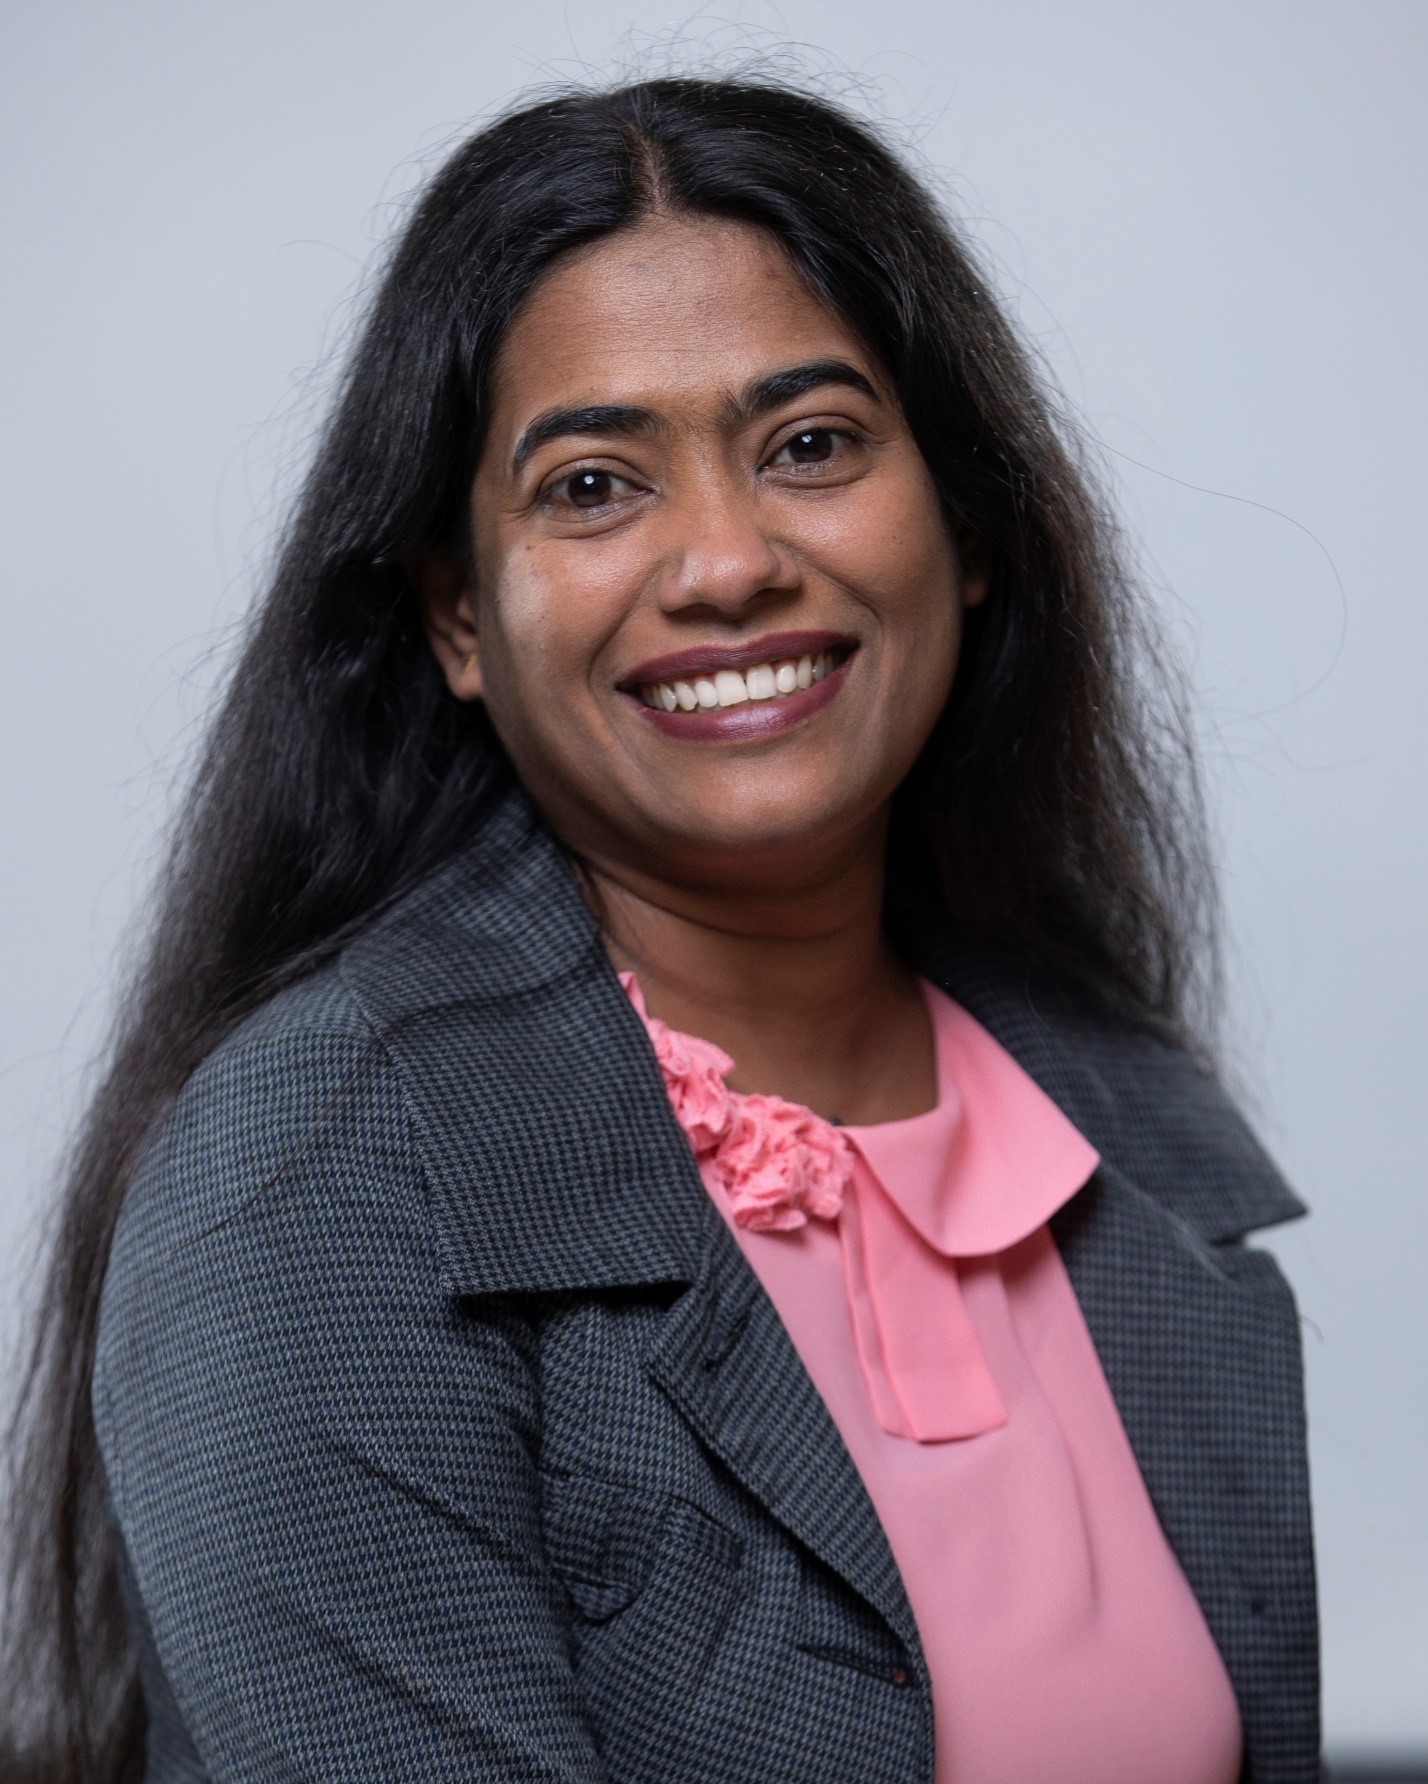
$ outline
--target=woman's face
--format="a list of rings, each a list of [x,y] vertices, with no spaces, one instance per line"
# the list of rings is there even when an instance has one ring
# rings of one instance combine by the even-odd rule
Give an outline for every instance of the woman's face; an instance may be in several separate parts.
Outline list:
[[[580,251],[538,285],[508,332],[494,372],[489,430],[472,492],[474,578],[431,558],[424,571],[431,640],[457,696],[483,699],[523,781],[564,839],[596,864],[724,884],[765,877],[791,882],[863,839],[873,846],[891,795],[915,759],[947,697],[957,660],[961,609],[984,592],[960,562],[927,470],[884,374],[864,346],[800,281],[777,244],[754,228],[716,220],[659,219]]]

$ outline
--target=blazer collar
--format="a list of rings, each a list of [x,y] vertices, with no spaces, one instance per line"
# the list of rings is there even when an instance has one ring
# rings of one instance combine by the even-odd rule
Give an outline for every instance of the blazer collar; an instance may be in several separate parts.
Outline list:
[[[518,789],[495,808],[473,846],[418,888],[347,949],[339,969],[403,1074],[426,1161],[443,1272],[450,1291],[474,1295],[691,1282],[696,1274],[706,1197],[641,1023],[618,984],[567,857]],[[903,938],[919,970],[970,1011],[1059,1105],[1098,1151],[1164,1210],[1215,1243],[1304,1212],[1213,1079],[1185,1055],[1134,1027],[1092,1015],[1011,962],[925,921],[909,925]]]
[[[1141,1025],[1094,1012],[1021,963],[926,919],[908,924],[900,934],[918,970],[976,1018],[1057,1104],[1098,1152],[1157,1204],[1213,1244],[1238,1239],[1250,1232],[1302,1216],[1305,1211],[1209,1068]]]
[[[459,1295],[565,1291],[690,1282],[699,1256],[705,1195],[687,1144],[672,1114],[648,1040],[610,965],[567,858],[519,792],[511,792],[484,824],[477,845],[439,871],[348,948],[338,968],[402,1074],[428,1177],[444,1286]]]

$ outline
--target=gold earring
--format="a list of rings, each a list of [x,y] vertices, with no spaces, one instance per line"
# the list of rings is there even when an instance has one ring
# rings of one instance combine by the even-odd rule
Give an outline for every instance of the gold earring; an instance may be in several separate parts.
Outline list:
[[[477,653],[471,652],[463,659],[462,668],[463,675],[469,673],[477,661]]]

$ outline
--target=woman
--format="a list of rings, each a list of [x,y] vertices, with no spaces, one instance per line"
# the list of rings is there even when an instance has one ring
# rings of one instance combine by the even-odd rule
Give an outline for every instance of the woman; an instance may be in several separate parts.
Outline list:
[[[77,1159],[28,1397],[8,1624],[12,1747],[60,1776],[574,1779],[1307,1780],[1317,1775],[1316,1645],[1296,1321],[1286,1287],[1245,1233],[1300,1211],[1199,1060],[1194,1019],[1209,939],[1201,825],[1186,749],[1138,677],[1138,622],[1108,522],[969,257],[905,167],[836,109],[768,86],[670,81],[556,99],[513,114],[463,146],[429,187],[395,251],[180,831],[150,952]]]

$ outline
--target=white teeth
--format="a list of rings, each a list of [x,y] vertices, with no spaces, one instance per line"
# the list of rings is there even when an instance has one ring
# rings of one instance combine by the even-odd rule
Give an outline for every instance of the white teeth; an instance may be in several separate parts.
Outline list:
[[[835,668],[834,653],[825,651],[798,659],[758,665],[742,673],[722,669],[711,677],[699,677],[691,681],[646,684],[640,688],[640,697],[649,708],[667,712],[705,710],[735,706],[750,701],[765,701],[803,691],[822,679]]]

